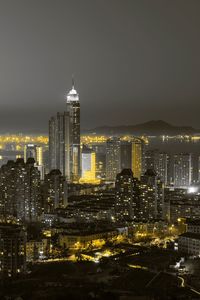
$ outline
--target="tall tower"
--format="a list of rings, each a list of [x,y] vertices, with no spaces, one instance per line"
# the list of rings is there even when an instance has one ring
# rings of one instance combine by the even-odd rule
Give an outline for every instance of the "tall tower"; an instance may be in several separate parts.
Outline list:
[[[120,155],[120,145],[121,143],[119,138],[115,137],[111,138],[109,138],[106,142],[106,176],[107,180],[115,181],[116,177],[116,175],[120,172],[121,168]]]
[[[163,184],[157,176],[156,172],[152,169],[148,169],[142,177],[141,175],[140,194],[140,217],[147,220],[150,219],[162,219],[163,217],[164,201],[164,186]]]
[[[140,180],[140,178],[144,170],[144,142],[143,140],[138,138],[134,138],[132,142],[132,169],[134,177]]]
[[[178,153],[180,154],[175,154],[173,160],[174,178],[174,186],[178,188],[186,188],[191,185],[192,171],[192,158],[191,153]]]
[[[81,173],[80,166],[80,107],[79,96],[75,88],[74,80],[72,78],[72,88],[67,95],[67,99],[66,103],[69,120],[68,126],[69,126],[68,133],[69,131],[68,141],[69,145],[69,159],[70,179],[73,181],[78,181],[80,178]]]
[[[131,169],[124,169],[119,173],[117,174],[116,179],[115,186],[116,192],[116,196],[115,211],[116,217],[118,220],[122,220],[127,218],[130,219],[134,217],[134,207],[133,203],[134,193],[134,182],[133,173]]]
[[[69,117],[67,112],[61,113],[58,112],[56,116],[51,118],[49,122],[49,167],[50,171],[54,169],[59,169],[63,175],[64,176],[69,180],[70,180],[69,159],[70,159],[69,154]]]
[[[54,169],[59,169],[63,175],[69,181],[73,182],[77,182],[81,176],[80,165],[80,107],[79,96],[75,88],[73,79],[72,84],[72,88],[69,92],[66,97],[66,110],[62,113],[57,113],[57,117],[52,117],[49,122],[49,167],[50,171]]]

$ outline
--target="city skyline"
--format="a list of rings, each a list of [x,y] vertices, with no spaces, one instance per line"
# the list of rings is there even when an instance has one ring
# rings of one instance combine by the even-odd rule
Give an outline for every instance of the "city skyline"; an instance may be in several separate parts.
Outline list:
[[[20,0],[16,2],[1,1],[1,61],[0,86],[0,132],[22,131],[47,132],[46,120],[55,112],[63,110],[63,99],[71,84],[71,74],[75,74],[78,89],[81,96],[82,108],[82,129],[88,129],[103,125],[123,125],[140,123],[154,119],[162,119],[175,125],[190,125],[200,129],[198,113],[200,93],[199,84],[199,58],[200,43],[198,38],[200,28],[199,19],[200,3],[196,1],[185,2],[177,0],[172,2],[152,0],[150,5],[146,5],[146,1],[126,1],[122,7],[121,1],[98,1],[94,3],[89,0],[83,2],[65,1],[60,0],[58,5],[53,1],[33,2]],[[11,116],[8,123],[6,115]]]
[[[0,299],[26,300],[89,299],[150,299],[154,300],[187,299],[198,299],[200,294],[200,123],[198,114],[200,106],[199,65],[200,1],[166,0],[95,0],[0,0],[0,158]]]

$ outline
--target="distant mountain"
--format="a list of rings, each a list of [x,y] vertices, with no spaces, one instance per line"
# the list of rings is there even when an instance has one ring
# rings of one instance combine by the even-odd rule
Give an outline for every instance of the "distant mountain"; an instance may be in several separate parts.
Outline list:
[[[187,126],[174,126],[164,121],[160,120],[154,120],[140,124],[133,125],[119,126],[103,126],[95,128],[90,130],[84,131],[84,133],[93,133],[105,135],[130,134],[131,135],[166,135],[166,134],[170,135],[189,134],[200,133],[200,130],[194,129],[193,127]]]

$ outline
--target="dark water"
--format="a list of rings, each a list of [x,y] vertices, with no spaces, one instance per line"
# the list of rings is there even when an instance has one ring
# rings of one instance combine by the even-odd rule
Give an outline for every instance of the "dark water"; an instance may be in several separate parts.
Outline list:
[[[185,140],[177,139],[171,139],[163,141],[162,138],[158,137],[154,138],[150,138],[149,140],[149,144],[147,147],[147,149],[158,149],[163,152],[166,152],[170,154],[180,153],[182,152],[191,153],[195,155],[196,156],[200,155],[200,140],[198,141]]]

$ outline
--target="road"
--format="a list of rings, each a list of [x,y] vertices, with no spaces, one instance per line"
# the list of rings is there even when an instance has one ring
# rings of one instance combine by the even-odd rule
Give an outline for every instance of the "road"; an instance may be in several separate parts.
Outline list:
[[[188,287],[191,291],[200,296],[200,292],[193,287],[189,285],[185,282],[185,280],[182,276],[178,276],[178,277],[181,281],[181,285],[179,286],[184,287]]]

